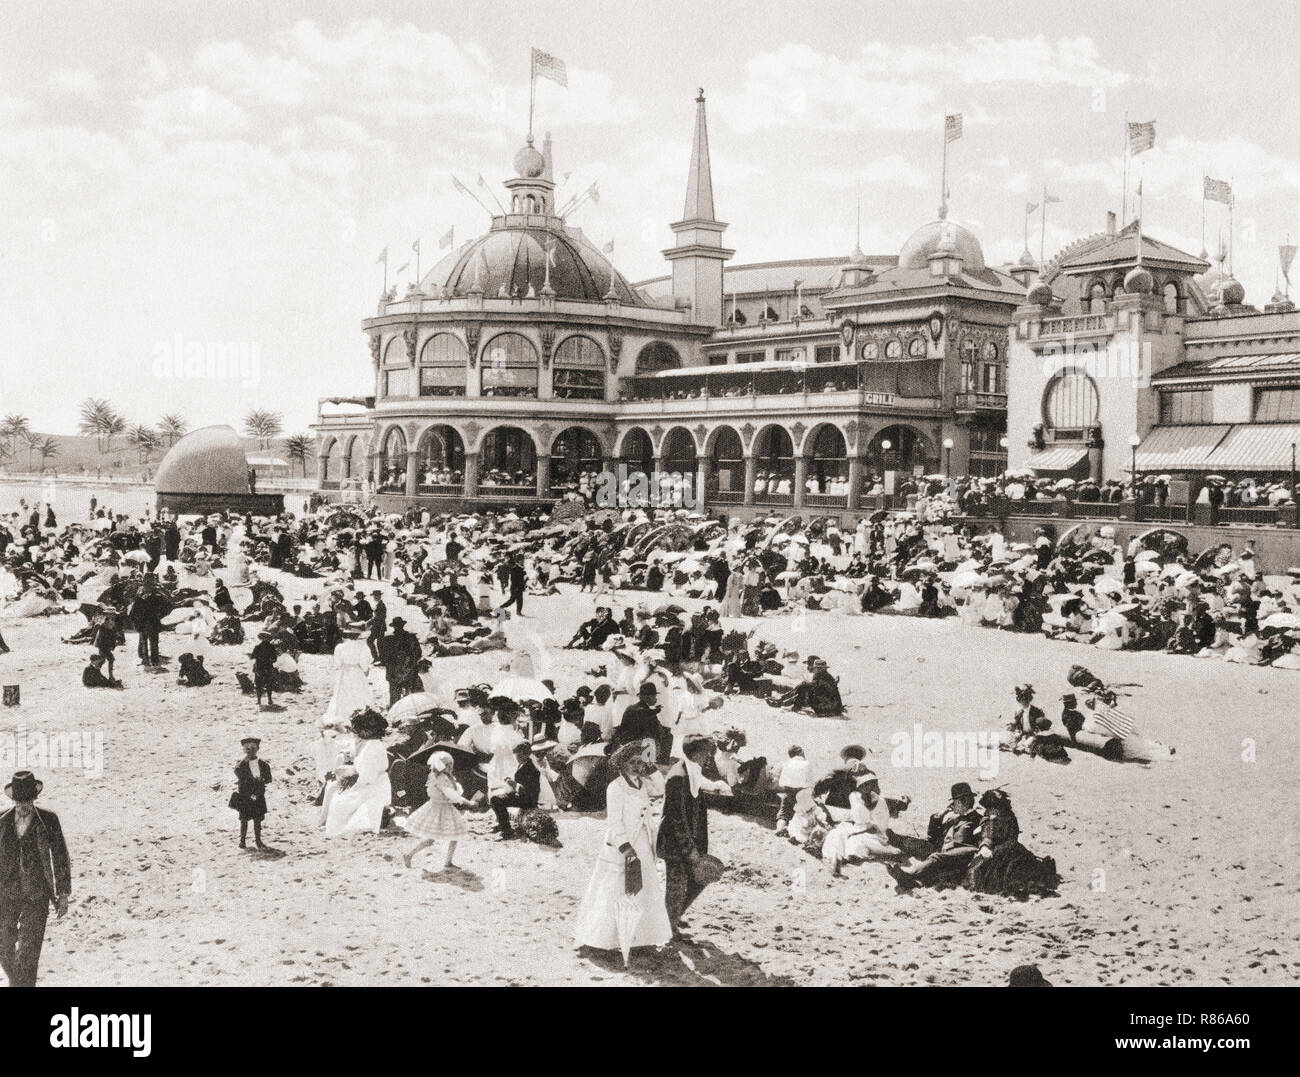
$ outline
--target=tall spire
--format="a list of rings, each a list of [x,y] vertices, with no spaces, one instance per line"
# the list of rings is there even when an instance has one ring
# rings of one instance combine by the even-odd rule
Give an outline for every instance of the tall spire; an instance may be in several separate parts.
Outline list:
[[[700,87],[696,100],[697,108],[684,210],[682,220],[714,220],[714,208],[704,91]]]

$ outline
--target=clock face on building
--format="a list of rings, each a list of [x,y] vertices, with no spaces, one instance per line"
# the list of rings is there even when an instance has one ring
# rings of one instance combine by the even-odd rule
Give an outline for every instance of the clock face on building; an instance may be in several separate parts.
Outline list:
[[[918,336],[912,338],[908,343],[908,354],[910,358],[917,359],[924,358],[926,353],[926,344],[922,337]]]
[[[902,343],[897,339],[892,339],[887,342],[885,349],[885,354],[887,359],[897,359],[901,358],[902,352]]]
[[[861,348],[861,356],[864,361],[873,361],[879,358],[879,345],[874,341],[866,341]]]
[[[985,343],[982,354],[984,361],[995,361],[998,357],[998,349],[996,343],[990,341]]]

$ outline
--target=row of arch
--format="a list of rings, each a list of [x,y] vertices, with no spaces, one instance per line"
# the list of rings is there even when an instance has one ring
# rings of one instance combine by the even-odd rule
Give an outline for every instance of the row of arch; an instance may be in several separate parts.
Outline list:
[[[1098,276],[1089,279],[1083,290],[1084,300],[1088,313],[1105,313],[1107,301],[1125,293],[1123,284],[1124,272],[1116,272],[1107,277]],[[1171,278],[1163,281],[1157,274],[1154,278],[1154,292],[1162,297],[1167,314],[1185,313],[1185,297],[1184,292],[1177,279]]]
[[[842,494],[850,475],[850,449],[844,430],[832,422],[822,422],[805,431],[797,423],[793,432],[781,423],[769,423],[753,432],[748,455],[740,429],[724,424],[710,430],[699,444],[696,435],[681,425],[660,433],[658,445],[645,427],[629,427],[620,434],[611,452],[597,431],[578,425],[564,428],[552,437],[505,423],[483,432],[468,458],[464,433],[448,423],[426,427],[411,449],[404,429],[394,424],[380,435],[370,471],[380,491],[448,494],[466,491],[471,470],[476,493],[500,488],[510,492],[547,494],[593,487],[601,474],[622,464],[627,473],[705,473],[710,490],[737,494],[755,476],[775,492],[789,492],[802,462],[806,491],[813,493]],[[862,464],[875,472],[937,471],[937,447],[925,433],[908,424],[893,424],[875,431],[866,443]],[[327,441],[320,455],[320,480],[332,482],[368,474],[360,437]]]
[[[395,334],[385,347],[379,377],[379,395],[386,397],[466,396],[471,360],[470,349],[457,333],[443,331],[428,338],[420,348],[413,385],[405,338]],[[538,397],[541,356],[535,341],[518,332],[503,331],[491,337],[482,347],[478,365],[479,391],[482,396]],[[551,359],[553,396],[563,399],[605,399],[607,355],[601,344],[589,335],[573,333],[560,340]],[[638,375],[683,367],[682,358],[676,347],[664,341],[650,341],[640,349],[633,368]]]

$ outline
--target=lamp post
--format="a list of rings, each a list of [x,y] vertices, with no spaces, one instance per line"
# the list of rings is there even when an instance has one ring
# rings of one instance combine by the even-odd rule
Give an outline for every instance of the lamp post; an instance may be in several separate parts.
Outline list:
[[[1136,450],[1141,442],[1141,438],[1135,433],[1130,435],[1128,440],[1131,450],[1131,479],[1133,495],[1133,499],[1136,507],[1139,499],[1138,494],[1138,486],[1136,464]]]
[[[942,443],[945,451],[945,477],[951,478],[951,454],[954,446],[954,442],[952,438],[945,438]]]

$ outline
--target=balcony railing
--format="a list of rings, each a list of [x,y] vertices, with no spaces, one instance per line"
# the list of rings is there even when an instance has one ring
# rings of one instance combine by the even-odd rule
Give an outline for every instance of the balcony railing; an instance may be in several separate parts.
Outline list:
[[[967,392],[958,394],[955,399],[955,406],[958,411],[979,410],[1005,410],[1007,405],[1007,394],[1003,393],[981,392]]]
[[[1108,320],[1106,314],[1092,314],[1069,317],[1046,319],[1042,322],[1041,336],[1076,335],[1081,333],[1102,332],[1108,330]]]
[[[626,400],[659,402],[683,400],[730,399],[774,395],[817,395],[841,392],[856,392],[884,398],[937,398],[940,394],[940,359],[892,362],[816,364],[778,369],[749,370],[742,365],[660,377],[648,376],[625,378],[622,384]]]
[[[804,505],[809,508],[846,508],[848,502],[847,495],[809,493],[804,496]]]

